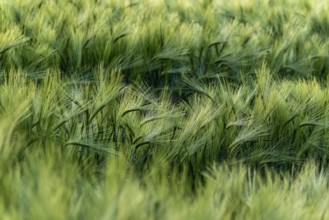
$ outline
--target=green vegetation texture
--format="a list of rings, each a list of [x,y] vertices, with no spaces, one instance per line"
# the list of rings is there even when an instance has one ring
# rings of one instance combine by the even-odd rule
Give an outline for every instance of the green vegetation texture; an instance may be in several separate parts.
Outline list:
[[[305,0],[226,0],[143,0],[137,1],[109,0],[0,0],[0,219],[105,219],[279,219],[296,220],[329,219],[329,86],[328,82],[329,64],[329,2]]]

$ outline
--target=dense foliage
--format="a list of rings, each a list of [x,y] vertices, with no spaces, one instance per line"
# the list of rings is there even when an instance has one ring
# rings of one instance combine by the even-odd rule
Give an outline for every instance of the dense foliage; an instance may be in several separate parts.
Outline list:
[[[0,0],[0,219],[329,219],[329,182],[327,169],[329,156],[329,88],[327,80],[329,71],[329,4],[324,1],[294,0],[261,1],[173,0],[150,0],[132,1],[110,0]]]

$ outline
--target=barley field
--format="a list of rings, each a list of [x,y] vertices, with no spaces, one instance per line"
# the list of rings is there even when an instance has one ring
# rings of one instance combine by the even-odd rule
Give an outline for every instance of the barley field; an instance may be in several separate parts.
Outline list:
[[[290,220],[329,219],[329,2],[318,0],[226,0],[0,0],[0,219],[48,219],[102,219],[106,220],[147,219],[265,219]]]

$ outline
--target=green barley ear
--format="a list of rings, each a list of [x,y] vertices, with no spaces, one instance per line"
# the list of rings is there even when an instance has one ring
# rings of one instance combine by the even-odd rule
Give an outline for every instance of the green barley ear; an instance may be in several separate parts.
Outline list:
[[[35,96],[36,90],[35,86],[27,82],[25,74],[19,72],[15,72],[13,71],[8,74],[10,75],[0,87],[0,141],[1,163],[5,166],[9,164],[5,164],[18,158],[18,152],[26,147],[26,143],[29,139],[28,140],[28,135],[30,132],[30,125],[27,123],[31,123],[31,107],[32,101]]]

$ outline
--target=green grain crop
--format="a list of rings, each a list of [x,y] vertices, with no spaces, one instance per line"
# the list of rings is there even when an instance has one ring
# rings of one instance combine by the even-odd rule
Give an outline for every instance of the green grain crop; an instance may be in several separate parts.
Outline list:
[[[329,219],[329,170],[329,86],[328,82],[329,64],[329,3],[322,1],[267,0],[263,1],[243,0],[224,1],[216,0],[37,0],[0,0],[0,219],[231,219]]]

